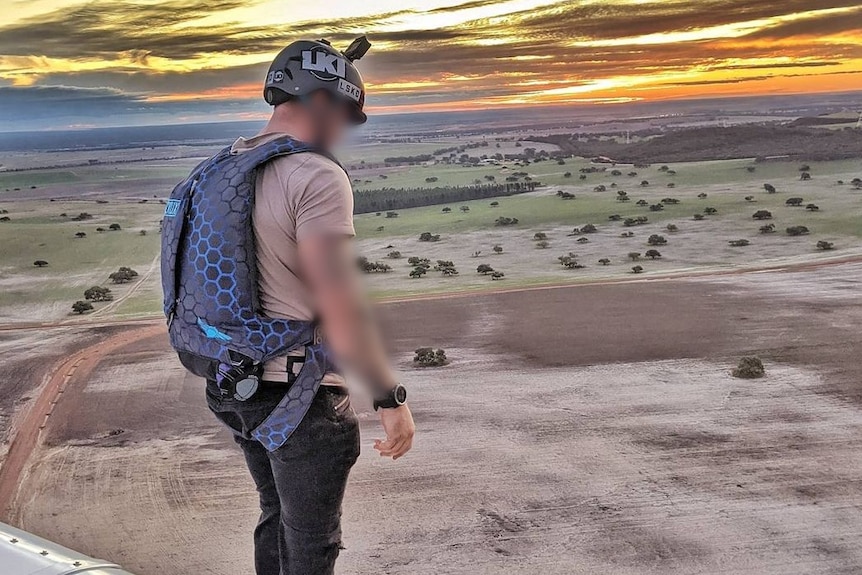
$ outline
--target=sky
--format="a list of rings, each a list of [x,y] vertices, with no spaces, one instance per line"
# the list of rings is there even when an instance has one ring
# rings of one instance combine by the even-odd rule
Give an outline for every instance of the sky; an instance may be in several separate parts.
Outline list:
[[[587,103],[593,104],[689,98],[862,90],[862,1],[840,0],[264,0],[5,0],[0,25],[0,124],[60,127],[265,118],[267,107],[261,100],[261,87],[270,59],[284,46],[297,38],[326,38],[343,48],[357,35],[368,34],[374,48],[359,64],[368,86],[368,105],[373,113],[385,113]]]

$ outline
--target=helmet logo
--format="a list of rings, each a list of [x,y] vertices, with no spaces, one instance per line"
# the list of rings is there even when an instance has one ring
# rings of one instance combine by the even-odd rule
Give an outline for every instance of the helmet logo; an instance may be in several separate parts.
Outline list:
[[[344,94],[351,99],[357,102],[361,102],[362,92],[359,87],[348,81],[343,79],[339,79],[338,91],[343,94]]]
[[[284,81],[284,72],[281,70],[274,71],[269,71],[266,84],[281,83]]]
[[[324,81],[332,81],[338,78],[345,78],[346,74],[346,60],[338,55],[322,50],[306,50],[302,51],[302,69],[308,71],[318,79]]]

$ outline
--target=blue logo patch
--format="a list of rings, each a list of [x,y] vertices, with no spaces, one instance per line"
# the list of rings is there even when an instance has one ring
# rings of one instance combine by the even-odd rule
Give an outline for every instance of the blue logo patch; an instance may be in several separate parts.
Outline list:
[[[202,319],[198,317],[197,323],[207,338],[217,340],[217,341],[228,342],[232,340],[230,336],[222,332],[215,327],[210,325]]]
[[[175,217],[179,212],[181,204],[181,201],[176,199],[171,199],[167,201],[165,209],[164,216],[167,217]]]

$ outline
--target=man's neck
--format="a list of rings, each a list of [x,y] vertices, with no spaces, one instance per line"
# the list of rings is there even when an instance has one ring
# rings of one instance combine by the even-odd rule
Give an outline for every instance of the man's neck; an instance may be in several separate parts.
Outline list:
[[[276,133],[286,133],[299,140],[304,141],[311,141],[314,137],[314,130],[307,116],[289,109],[285,106],[280,106],[274,110],[270,119],[260,133],[262,135]]]

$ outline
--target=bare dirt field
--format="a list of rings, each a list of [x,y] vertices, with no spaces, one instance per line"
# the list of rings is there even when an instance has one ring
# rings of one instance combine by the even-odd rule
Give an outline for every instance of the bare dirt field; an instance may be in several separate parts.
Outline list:
[[[368,447],[353,472],[345,511],[345,545],[340,574],[525,574],[857,573],[862,571],[862,546],[858,545],[862,500],[858,455],[862,434],[862,368],[859,364],[862,264],[847,264],[797,272],[771,272],[688,280],[657,280],[611,285],[594,285],[394,303],[381,308],[382,320],[411,393],[420,433],[415,451],[398,464],[378,459]],[[201,384],[178,368],[161,335],[153,335],[110,352],[86,378],[72,379],[52,415],[17,495],[10,519],[23,527],[83,551],[119,562],[140,575],[232,574],[248,572],[256,501],[239,453],[204,408]],[[421,345],[445,346],[453,363],[437,371],[411,368],[411,350]],[[766,360],[768,377],[755,381],[733,379],[728,372],[739,356],[755,352]],[[366,401],[356,400],[367,446],[380,432]]]

